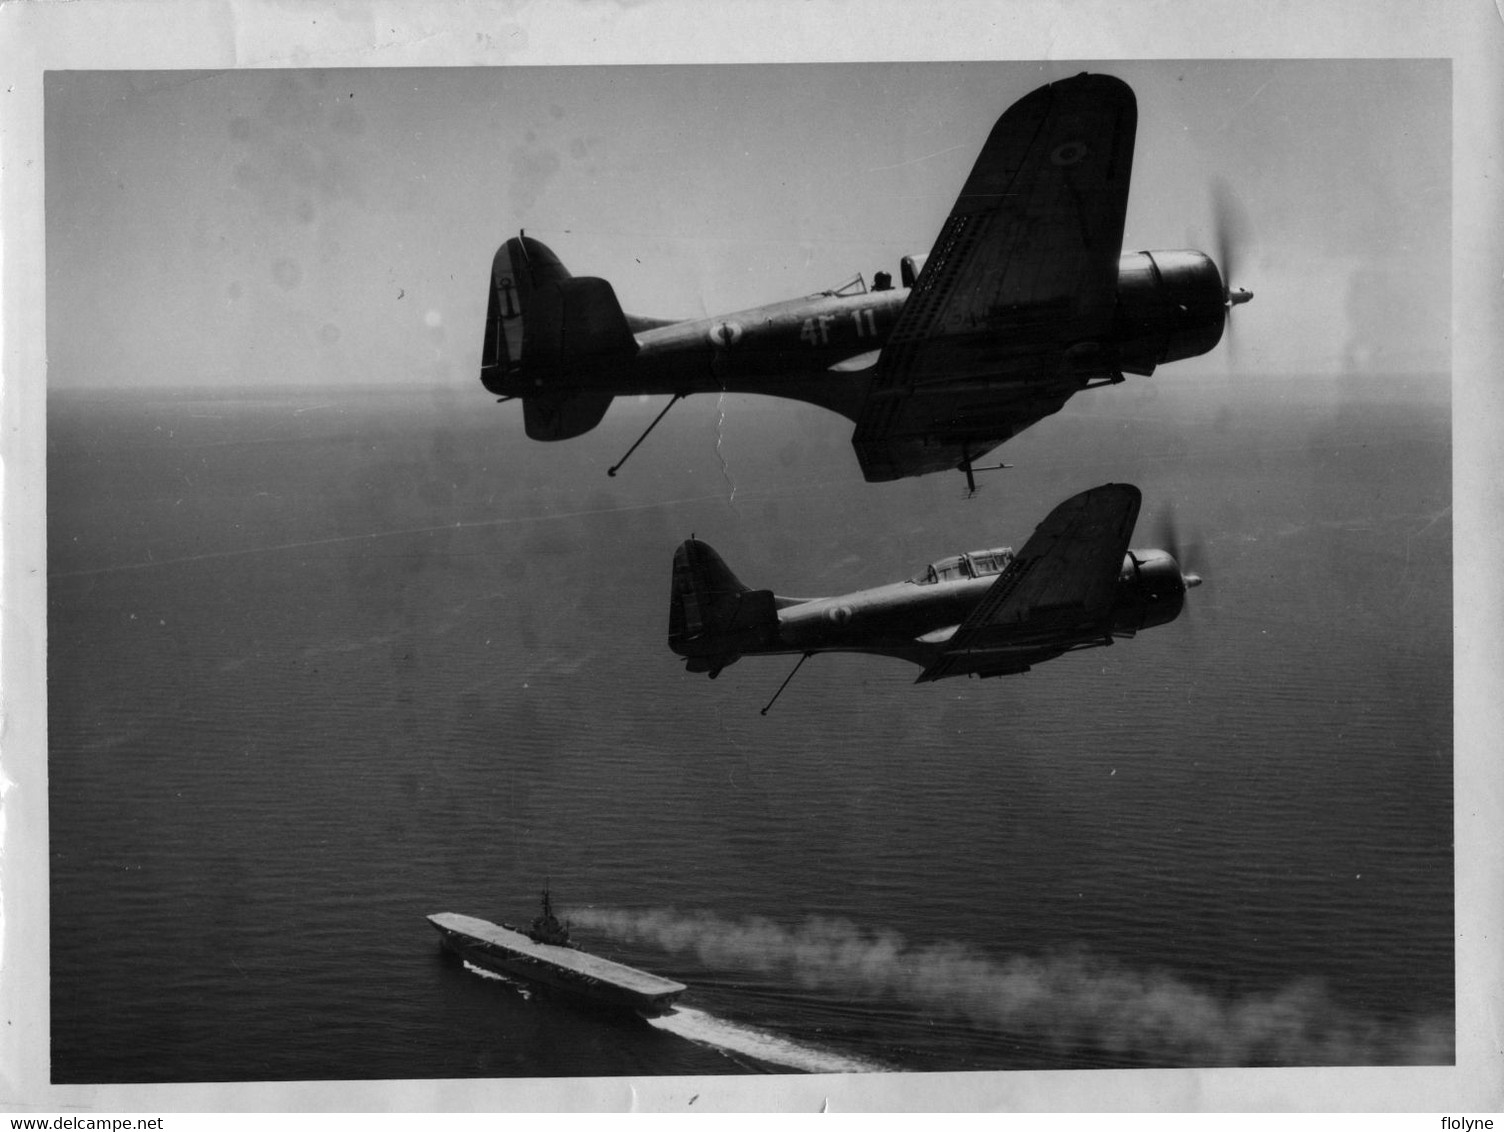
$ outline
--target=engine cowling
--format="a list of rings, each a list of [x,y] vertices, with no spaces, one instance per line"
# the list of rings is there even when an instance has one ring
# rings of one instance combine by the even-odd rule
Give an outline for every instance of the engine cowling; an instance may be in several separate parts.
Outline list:
[[[1120,257],[1116,315],[1114,329],[1119,368],[1124,372],[1149,376],[1158,365],[1204,354],[1219,344],[1225,322],[1226,291],[1219,270],[1209,257],[1194,250],[1128,252]]]
[[[1193,585],[1200,579],[1185,577],[1177,560],[1166,551],[1153,549],[1139,550],[1128,551],[1120,574],[1114,618],[1114,633],[1128,635],[1174,621],[1182,613],[1188,584]]]

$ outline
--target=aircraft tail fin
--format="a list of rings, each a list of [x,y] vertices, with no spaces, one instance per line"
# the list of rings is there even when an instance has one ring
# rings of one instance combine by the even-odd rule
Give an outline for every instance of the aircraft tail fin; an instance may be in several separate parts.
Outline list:
[[[771,590],[753,590],[743,584],[708,544],[692,539],[681,544],[674,555],[668,644],[673,652],[686,658],[687,671],[708,673],[712,678],[746,651],[771,645],[776,641],[778,620],[776,600]]]
[[[482,385],[495,395],[523,398],[525,431],[532,439],[555,440],[581,435],[597,425],[609,407],[618,375],[636,353],[637,344],[610,284],[602,278],[572,277],[556,255],[542,242],[520,235],[505,242],[493,257],[481,373]]]

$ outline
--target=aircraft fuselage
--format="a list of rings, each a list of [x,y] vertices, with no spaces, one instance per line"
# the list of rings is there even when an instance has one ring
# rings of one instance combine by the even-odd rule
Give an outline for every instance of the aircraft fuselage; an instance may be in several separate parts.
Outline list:
[[[897,657],[919,663],[940,650],[952,629],[962,623],[998,579],[991,575],[932,582],[900,581],[835,597],[798,600],[778,598],[776,643],[746,651],[747,655],[839,651],[870,653]],[[1114,622],[1112,635],[1130,637],[1143,629],[1177,617],[1184,591],[1178,564],[1163,550],[1134,549],[1125,556],[1118,582],[1118,615]],[[1012,633],[1006,646],[995,650],[1033,656],[1043,648],[1053,654],[1082,645],[1106,643],[1102,636],[1063,641],[1051,633]]]
[[[875,354],[888,338],[909,294],[908,289],[892,289],[849,295],[821,293],[713,317],[668,323],[632,333],[635,348],[605,362],[592,356],[560,373],[535,373],[522,366],[497,373],[489,387],[502,395],[523,397],[562,387],[587,394],[628,395],[687,395],[697,393],[759,393],[804,401],[854,417],[866,385],[860,368],[836,371],[830,368],[867,353]]]
[[[758,307],[730,314],[680,323],[635,334],[639,346],[636,371],[644,392],[674,393],[692,386],[694,391],[722,390],[741,392],[768,392],[768,380],[794,376],[805,379],[855,356],[880,349],[891,332],[909,293],[905,288],[848,296],[820,294]]]
[[[919,639],[960,623],[997,579],[993,576],[923,584],[908,581],[888,584],[836,597],[816,598],[778,610],[777,646],[766,650],[771,653],[853,651],[895,656],[916,661],[927,650]]]
[[[511,398],[565,393],[601,396],[713,393],[754,393],[801,400],[856,418],[867,391],[871,368],[889,341],[913,289],[896,287],[853,294],[826,292],[706,318],[681,321],[636,319],[641,326],[615,348],[599,352],[584,348],[550,351],[551,365],[525,364],[521,357],[486,370],[486,388]],[[1216,267],[1199,252],[1134,252],[1121,256],[1116,318],[1110,342],[1080,345],[1062,354],[1060,346],[1034,334],[1018,336],[984,326],[956,338],[953,378],[918,391],[938,395],[962,389],[1014,393],[1049,378],[1065,382],[1053,394],[1128,373],[1149,374],[1160,364],[1207,352],[1221,338],[1223,290]],[[567,317],[561,324],[561,340],[574,343],[588,339]]]

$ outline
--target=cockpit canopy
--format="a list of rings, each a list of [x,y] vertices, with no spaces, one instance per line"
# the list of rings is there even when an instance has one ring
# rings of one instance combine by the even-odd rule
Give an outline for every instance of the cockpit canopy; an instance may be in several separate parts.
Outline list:
[[[863,275],[859,272],[838,286],[832,287],[820,292],[821,295],[831,297],[854,297],[868,293],[868,288]]]
[[[859,272],[840,285],[826,289],[818,294],[828,297],[854,297],[870,293],[863,275]],[[912,288],[922,270],[928,255],[909,255],[902,258],[900,265],[900,278],[904,288]],[[893,290],[892,274],[884,270],[876,270],[870,292],[874,293]]]
[[[1014,558],[1012,548],[1002,547],[970,552],[941,559],[929,565],[919,574],[908,580],[914,584],[929,585],[944,581],[951,582],[997,575],[1004,571]]]

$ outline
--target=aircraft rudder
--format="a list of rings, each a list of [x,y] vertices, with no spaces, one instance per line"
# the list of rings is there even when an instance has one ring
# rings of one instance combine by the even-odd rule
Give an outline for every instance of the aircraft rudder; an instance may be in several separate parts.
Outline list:
[[[514,393],[506,379],[520,374],[527,344],[529,315],[538,290],[567,281],[570,275],[553,251],[538,241],[520,235],[503,242],[493,257],[489,281],[488,312],[482,356],[482,384],[491,392],[501,395]]]

